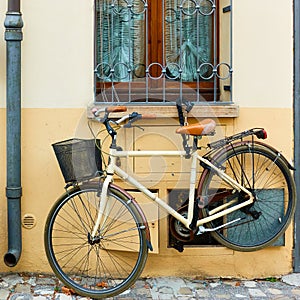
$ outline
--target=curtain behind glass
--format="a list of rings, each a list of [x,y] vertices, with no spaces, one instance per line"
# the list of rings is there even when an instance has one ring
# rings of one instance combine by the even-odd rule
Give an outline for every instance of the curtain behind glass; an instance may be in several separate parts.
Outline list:
[[[99,76],[100,79],[107,82],[112,81],[117,82],[128,81],[145,76],[145,21],[144,4],[140,1],[134,1],[133,8],[128,8],[128,4],[124,1],[96,0],[97,22],[97,60]]]
[[[211,10],[210,3],[208,2],[202,2],[201,11],[195,7],[195,2],[191,1],[166,0],[165,27],[165,33],[166,63],[168,67],[169,76],[174,78],[178,77],[178,73],[179,69],[183,70],[181,76],[183,81],[190,82],[197,80],[197,70],[199,70],[201,76],[207,72],[206,66],[199,68],[201,64],[211,62],[212,58],[212,15],[202,15],[207,11]]]

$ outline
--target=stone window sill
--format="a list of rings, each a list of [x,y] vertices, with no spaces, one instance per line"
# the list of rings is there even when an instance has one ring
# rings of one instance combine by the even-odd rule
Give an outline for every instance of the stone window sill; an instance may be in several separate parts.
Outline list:
[[[223,104],[199,105],[195,104],[192,110],[189,114],[189,117],[212,118],[216,117],[217,118],[237,118],[239,115],[239,107],[234,104],[226,104],[228,105]],[[127,111],[130,113],[135,111],[141,114],[154,113],[157,118],[174,118],[178,117],[177,110],[175,105],[127,105]],[[111,105],[111,103],[99,104],[98,103],[89,107],[88,108],[88,119],[93,117],[91,113],[91,108],[94,107],[100,108],[104,106]],[[124,114],[115,113],[112,115],[116,118]],[[118,105],[118,103],[115,104]],[[119,104],[122,105],[122,103]]]

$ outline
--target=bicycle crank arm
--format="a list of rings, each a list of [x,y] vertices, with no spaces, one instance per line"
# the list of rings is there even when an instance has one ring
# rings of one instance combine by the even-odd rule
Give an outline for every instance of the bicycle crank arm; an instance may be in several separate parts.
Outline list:
[[[216,231],[224,227],[232,224],[241,220],[243,218],[240,218],[233,220],[227,223],[222,225],[215,228],[206,228],[203,226],[202,225],[198,227],[198,233],[197,231],[196,235],[200,235],[206,232],[209,232]]]

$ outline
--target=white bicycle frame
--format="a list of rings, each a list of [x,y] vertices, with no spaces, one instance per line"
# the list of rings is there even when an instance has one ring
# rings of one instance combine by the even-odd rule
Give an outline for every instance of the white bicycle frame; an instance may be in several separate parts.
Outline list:
[[[104,181],[100,197],[100,205],[96,222],[92,234],[92,238],[95,237],[99,227],[104,221],[103,213],[105,210],[107,203],[107,194],[109,185],[113,180],[113,175],[115,174],[120,177],[123,181],[127,182],[140,191],[145,195],[164,209],[171,215],[183,224],[189,229],[193,218],[194,210],[194,202],[196,179],[198,161],[200,161],[215,171],[220,178],[233,187],[234,191],[243,191],[250,198],[241,203],[235,204],[238,201],[234,200],[219,206],[210,212],[210,215],[197,221],[196,226],[198,227],[206,223],[253,203],[254,199],[254,195],[223,171],[201,156],[195,150],[191,155],[191,164],[189,190],[188,213],[187,218],[180,214],[165,202],[153,193],[146,187],[139,182],[116,165],[116,158],[121,157],[136,157],[159,156],[169,156],[182,157],[186,155],[186,151],[124,151],[120,151],[111,148],[109,151],[109,164],[106,170],[106,177]],[[227,208],[232,205],[235,205],[229,208]]]

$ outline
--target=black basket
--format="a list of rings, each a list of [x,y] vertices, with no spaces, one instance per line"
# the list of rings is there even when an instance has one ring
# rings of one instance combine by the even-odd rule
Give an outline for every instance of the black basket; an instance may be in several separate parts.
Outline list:
[[[55,153],[62,173],[66,183],[75,182],[79,182],[83,181],[88,180],[97,176],[102,173],[102,162],[100,146],[101,146],[101,141],[98,139],[80,139],[75,138],[63,141],[52,144]]]

